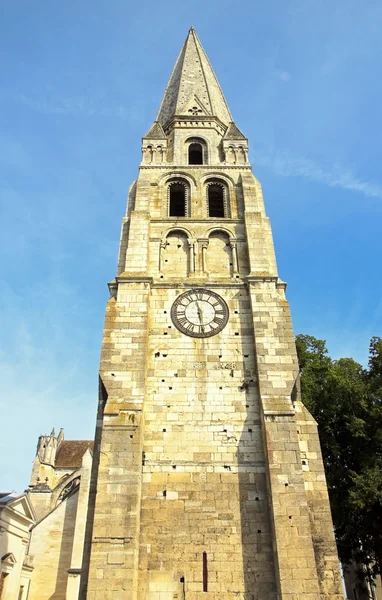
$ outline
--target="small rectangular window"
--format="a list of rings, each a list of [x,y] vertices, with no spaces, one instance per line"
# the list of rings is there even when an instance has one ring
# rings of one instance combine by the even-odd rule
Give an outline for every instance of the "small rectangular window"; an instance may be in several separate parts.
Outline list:
[[[207,554],[204,550],[203,555],[203,592],[207,592],[208,590],[208,571],[207,558]]]

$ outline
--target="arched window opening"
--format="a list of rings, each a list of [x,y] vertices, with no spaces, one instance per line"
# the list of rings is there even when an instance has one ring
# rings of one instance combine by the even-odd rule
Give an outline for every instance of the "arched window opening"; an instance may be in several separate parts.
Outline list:
[[[174,181],[169,183],[169,217],[183,217],[187,216],[188,212],[188,188],[184,182],[180,181]]]
[[[149,164],[152,162],[153,154],[153,149],[151,145],[148,145],[144,150],[144,162],[148,164]]]
[[[189,165],[202,165],[203,163],[203,148],[201,144],[196,142],[190,144],[189,147],[188,151]]]
[[[221,184],[217,183],[212,183],[207,186],[208,206],[208,216],[214,218],[222,218],[226,217],[225,187]]]
[[[207,269],[210,274],[217,277],[231,277],[233,273],[233,269],[232,250],[228,234],[223,231],[213,231],[209,236],[209,240],[207,252]]]
[[[80,484],[80,477],[77,477],[69,482],[62,490],[58,498],[57,503],[58,504],[60,503],[67,497],[75,491],[76,491]]]
[[[162,252],[161,261],[161,271],[166,276],[175,277],[187,277],[189,272],[189,260],[190,256],[188,240],[186,234],[182,231],[172,231],[167,235],[165,244]]]

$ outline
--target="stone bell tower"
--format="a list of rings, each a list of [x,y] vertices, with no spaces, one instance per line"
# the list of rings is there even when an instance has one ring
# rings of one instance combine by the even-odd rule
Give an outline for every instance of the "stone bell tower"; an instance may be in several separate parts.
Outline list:
[[[284,284],[278,277],[270,224],[265,212],[261,188],[248,163],[248,141],[233,121],[223,93],[195,31],[191,28],[174,67],[154,124],[144,137],[138,178],[130,187],[126,215],[123,219],[117,275],[109,285],[111,297],[107,304],[100,371],[100,396],[81,597],[90,600],[337,600],[343,598],[325,478],[315,422],[300,402],[296,350]]]

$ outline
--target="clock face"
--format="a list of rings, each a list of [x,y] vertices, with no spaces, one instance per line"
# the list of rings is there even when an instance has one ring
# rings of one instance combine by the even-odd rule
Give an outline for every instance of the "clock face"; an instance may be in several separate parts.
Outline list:
[[[193,337],[203,338],[212,336],[218,333],[224,328],[227,323],[229,315],[228,307],[223,299],[217,293],[201,288],[197,288],[186,292],[180,295],[175,301],[171,309],[171,316],[174,324],[181,332]]]

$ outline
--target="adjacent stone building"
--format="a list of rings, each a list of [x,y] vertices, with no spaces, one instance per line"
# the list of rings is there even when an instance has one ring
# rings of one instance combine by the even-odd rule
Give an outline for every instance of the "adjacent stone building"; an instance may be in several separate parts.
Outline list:
[[[36,519],[33,508],[27,494],[18,494],[14,492],[0,494],[0,600],[27,600],[33,569],[33,560],[28,551],[30,536],[30,529]]]
[[[41,435],[38,441],[36,456],[33,465],[28,497],[36,515],[36,522],[32,527],[30,536],[29,553],[33,558],[34,569],[29,592],[28,600],[77,600],[78,598],[88,504],[93,442],[81,440],[64,440],[64,433],[62,429],[57,436],[53,430],[50,435]]]
[[[248,141],[233,120],[225,98],[195,31],[191,29],[174,67],[155,122],[144,137],[138,178],[131,186],[122,227],[117,277],[109,284],[111,297],[107,305],[100,371],[100,394],[80,598],[99,600],[339,600],[343,594],[316,422],[300,402],[297,356],[284,282],[278,276],[270,224],[265,212],[260,182],[253,175],[248,157]]]

